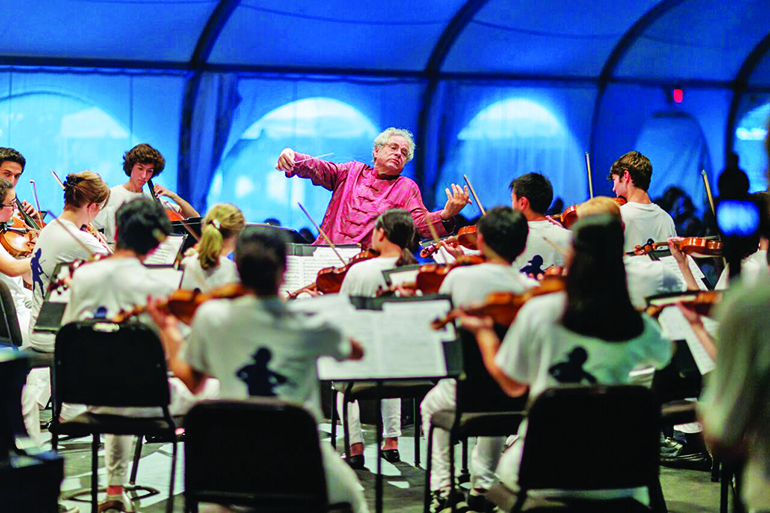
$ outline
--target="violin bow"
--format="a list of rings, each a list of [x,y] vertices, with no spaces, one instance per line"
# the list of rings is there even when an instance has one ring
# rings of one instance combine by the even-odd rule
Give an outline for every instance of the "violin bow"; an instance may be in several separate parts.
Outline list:
[[[341,256],[337,250],[334,244],[327,235],[315,221],[306,210],[301,203],[297,202],[300,208],[306,216],[311,222],[334,252],[337,257],[339,258],[343,265],[343,266],[348,264],[345,261]]]
[[[43,225],[43,219],[40,207],[38,195],[36,189],[36,185],[34,179],[30,179],[30,184],[35,202],[39,221],[41,228]]]
[[[71,237],[89,254],[91,259],[95,258],[96,254],[82,241],[73,233],[71,231],[69,227],[64,223],[60,221],[58,217],[54,220],[57,221],[60,225],[67,233]]]
[[[592,175],[590,161],[590,157],[588,152],[585,152],[585,158],[587,174],[588,178],[589,192],[590,199],[594,198],[592,182]]]
[[[705,169],[702,169],[701,173],[707,195],[714,219],[715,225],[717,222],[717,217],[712,193],[708,179]],[[727,268],[727,261],[725,257],[722,258],[725,268]],[[721,241],[721,237],[719,236],[719,232],[717,229],[717,236]]]
[[[485,215],[485,210],[480,202],[476,193],[467,175],[465,173],[463,176],[465,181],[468,186],[473,197],[476,202],[476,203],[480,210],[482,215]]]
[[[567,256],[567,252],[562,248],[549,239],[543,236],[543,240],[557,250],[561,255],[565,257]]]

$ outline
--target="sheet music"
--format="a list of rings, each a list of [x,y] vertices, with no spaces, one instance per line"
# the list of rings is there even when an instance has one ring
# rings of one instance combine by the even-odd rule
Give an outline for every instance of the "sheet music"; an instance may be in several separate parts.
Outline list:
[[[322,269],[328,267],[338,267],[343,265],[341,261],[330,247],[317,247],[312,256],[305,256],[291,255],[287,256],[287,268],[284,274],[284,280],[280,289],[283,294],[295,291],[316,281],[317,273]],[[337,247],[338,252],[346,262],[352,257],[356,255],[360,252],[360,248],[356,247]]]
[[[400,271],[391,271],[389,274],[390,283],[393,285],[399,285],[404,283],[415,282],[420,269],[409,269],[411,270]],[[385,279],[386,283],[389,280]]]
[[[671,306],[665,308],[661,313],[658,319],[661,326],[663,335],[671,340],[685,340],[701,375],[704,375],[711,371],[715,368],[715,363],[708,354],[687,320],[677,306]],[[702,317],[704,323],[704,327],[711,334],[715,333],[718,323],[708,318]]]
[[[442,377],[446,375],[446,371],[441,332],[432,330],[429,325],[430,321],[437,316],[446,314],[451,306],[448,300],[420,302],[386,303],[382,311],[362,310],[351,310],[335,316],[330,322],[343,332],[344,336],[353,338],[363,345],[365,353],[363,360],[339,362],[329,357],[318,359],[318,378],[327,380],[404,378],[415,377]]]
[[[708,290],[703,280],[704,274],[698,266],[694,259],[690,256],[686,255],[687,260],[691,271],[700,290]],[[684,278],[674,257],[669,255],[670,256],[663,256],[659,258],[661,262],[678,276],[682,284],[682,288],[685,289]]]
[[[144,262],[144,265],[165,265],[172,266],[175,262],[185,241],[185,235],[179,234],[169,234],[163,242],[151,253],[147,257]]]

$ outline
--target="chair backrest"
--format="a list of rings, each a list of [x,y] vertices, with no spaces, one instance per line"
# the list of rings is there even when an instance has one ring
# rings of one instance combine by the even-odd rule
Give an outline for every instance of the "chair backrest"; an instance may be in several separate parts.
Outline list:
[[[519,484],[522,489],[545,489],[588,490],[630,488],[648,486],[653,477],[657,479],[659,468],[659,428],[660,406],[651,390],[643,387],[626,385],[589,387],[574,386],[548,389],[535,400],[528,412],[528,422],[519,474]]]
[[[187,414],[185,420],[185,493],[188,500],[253,506],[259,511],[325,511],[327,496],[325,477],[316,422],[307,410],[295,404],[268,398],[255,398],[241,401],[207,401],[196,404]]]
[[[21,402],[22,390],[29,368],[28,358],[16,351],[6,349],[0,353],[0,461],[5,461],[8,457],[9,453],[15,446],[15,436],[22,436],[27,434],[22,418]]]
[[[12,345],[18,347],[22,346],[22,336],[18,320],[15,304],[8,285],[0,279],[0,314],[3,318],[0,318],[0,342]]]
[[[458,379],[456,388],[457,412],[462,413],[492,412],[505,411],[514,412],[525,410],[527,399],[526,395],[519,398],[512,398],[503,392],[500,386],[488,372],[485,366],[474,335],[465,329],[459,328],[458,331],[462,347],[463,373]]]
[[[122,324],[94,321],[84,321],[65,325],[57,333],[54,358],[54,379],[58,404],[64,402],[100,406],[166,407],[171,403],[164,352],[158,337],[149,327],[137,322]]]

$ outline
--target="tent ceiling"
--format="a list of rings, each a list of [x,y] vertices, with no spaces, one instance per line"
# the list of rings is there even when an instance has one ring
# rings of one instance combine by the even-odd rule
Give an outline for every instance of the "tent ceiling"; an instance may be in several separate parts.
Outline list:
[[[459,37],[446,60],[444,71],[485,73],[489,72],[540,75],[597,76],[610,53],[627,29],[657,1],[599,0],[583,3],[578,9],[572,0],[552,0],[547,2],[530,2],[517,6],[505,1],[491,1],[474,18]]]
[[[190,59],[198,38],[217,4],[217,0],[17,0],[6,6],[14,15],[0,17],[0,55],[11,56],[75,59],[96,59],[173,62],[184,62]]]
[[[568,0],[533,2],[526,0],[426,0],[409,9],[379,3],[354,0],[298,0],[287,2],[270,0],[16,0],[12,15],[0,20],[0,64],[89,65],[82,60],[100,60],[102,65],[114,62],[115,67],[190,67],[194,51],[217,5],[238,4],[226,18],[221,32],[213,30],[208,65],[242,67],[389,71],[418,74],[425,70],[430,56],[450,21],[469,1],[483,6],[451,42],[441,71],[449,73],[527,75],[550,77],[598,77],[608,57],[633,25],[663,0],[598,0],[580,3]],[[770,31],[766,0],[686,0],[663,13],[632,42],[613,73],[620,79],[699,80],[731,82],[750,52]],[[765,58],[749,83],[767,85],[770,65]]]

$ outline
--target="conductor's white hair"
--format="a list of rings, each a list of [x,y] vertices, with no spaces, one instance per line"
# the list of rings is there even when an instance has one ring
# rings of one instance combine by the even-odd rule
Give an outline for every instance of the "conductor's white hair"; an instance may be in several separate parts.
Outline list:
[[[407,162],[412,160],[414,155],[415,145],[413,135],[409,130],[391,127],[386,129],[375,138],[374,143],[375,150],[384,147],[393,136],[400,136],[406,138],[408,145],[408,149]]]

